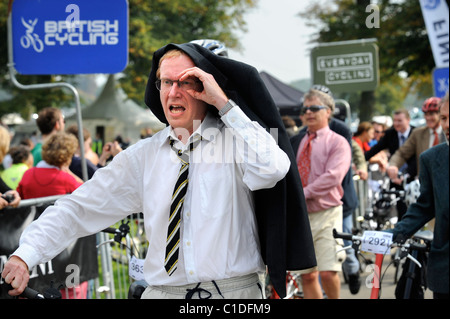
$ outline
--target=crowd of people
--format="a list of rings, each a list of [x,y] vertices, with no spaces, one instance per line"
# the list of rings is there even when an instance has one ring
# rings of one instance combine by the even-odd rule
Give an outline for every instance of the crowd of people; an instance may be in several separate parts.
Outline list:
[[[0,208],[18,205],[20,199],[71,193],[70,199],[62,198],[24,232],[20,246],[6,264],[2,276],[14,287],[12,294],[19,294],[28,282],[28,269],[57,252],[74,239],[100,230],[134,212],[143,212],[149,244],[144,273],[148,285],[142,298],[180,298],[207,295],[214,298],[264,298],[258,274],[267,270],[279,294],[283,298],[284,276],[287,270],[300,271],[305,298],[339,298],[341,286],[339,272],[343,269],[347,272],[351,291],[356,295],[361,285],[358,262],[353,253],[337,254],[342,245],[332,237],[332,229],[351,232],[353,215],[358,203],[353,178],[354,173],[367,180],[367,163],[376,163],[390,176],[393,187],[402,187],[401,178],[415,179],[417,175],[428,188],[411,210],[403,203],[396,204],[400,222],[406,220],[395,233],[410,235],[436,215],[436,230],[430,268],[442,271],[442,264],[447,265],[446,287],[433,281],[430,287],[439,297],[448,297],[448,144],[448,95],[443,99],[429,98],[422,107],[427,122],[424,128],[411,127],[408,110],[394,111],[392,128],[376,121],[360,123],[356,133],[352,133],[345,123],[335,117],[335,103],[331,90],[321,85],[313,86],[305,95],[299,116],[304,126],[285,129],[288,121],[283,121],[254,69],[242,63],[217,56],[196,44],[167,45],[155,53],[146,91],[146,103],[155,115],[169,126],[123,151],[118,142],[106,144],[100,157],[92,152],[89,132],[84,132],[85,141],[78,141],[78,127],[65,128],[64,118],[58,109],[46,108],[40,112],[37,122],[43,140],[31,150],[22,147],[10,152],[20,182],[11,178],[6,170],[2,176],[0,193],[13,197],[11,204],[0,198]],[[446,203],[429,201],[437,199],[440,185],[436,185],[426,162],[426,150],[437,148],[442,152],[447,178]],[[80,143],[85,143],[90,183],[84,183],[80,167]],[[49,221],[60,230],[57,240],[46,238]],[[9,142],[4,137],[1,129],[0,160],[8,152]],[[278,142],[263,128],[279,128]],[[420,207],[427,210],[427,218],[417,219]],[[198,156],[211,153],[212,161],[201,161]],[[115,158],[106,166],[106,161],[111,155]],[[446,175],[444,167],[438,174]],[[233,139],[226,139],[230,131]]]

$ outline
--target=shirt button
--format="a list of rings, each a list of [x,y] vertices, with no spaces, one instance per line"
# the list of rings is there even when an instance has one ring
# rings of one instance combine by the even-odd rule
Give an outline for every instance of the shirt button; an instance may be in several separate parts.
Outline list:
[[[190,217],[191,215],[190,211],[189,213],[188,211],[186,214],[187,217]]]
[[[194,275],[194,273],[191,269],[191,271],[189,271],[189,275],[192,275],[190,276]]]
[[[187,246],[191,246],[191,242],[189,241],[185,244],[187,244]]]

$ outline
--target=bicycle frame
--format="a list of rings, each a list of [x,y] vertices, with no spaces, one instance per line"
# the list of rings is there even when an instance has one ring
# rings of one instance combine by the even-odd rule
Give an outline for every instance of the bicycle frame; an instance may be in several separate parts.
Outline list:
[[[376,254],[375,264],[374,271],[374,275],[372,283],[372,288],[371,292],[370,299],[379,299],[380,283],[380,278],[382,266],[384,258],[384,254]]]

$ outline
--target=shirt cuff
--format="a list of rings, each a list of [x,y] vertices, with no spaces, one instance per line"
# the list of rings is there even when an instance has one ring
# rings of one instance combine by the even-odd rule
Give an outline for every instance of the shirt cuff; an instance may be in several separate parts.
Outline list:
[[[238,105],[233,106],[228,112],[221,117],[222,121],[226,124],[227,127],[233,128],[237,128],[241,129],[246,127],[246,124],[251,122],[251,121],[247,116],[240,108]]]
[[[12,255],[12,256],[16,256],[22,259],[27,265],[29,270],[35,266],[39,264],[39,259],[40,261],[38,254],[33,247],[26,244],[23,244],[19,246],[19,247]]]

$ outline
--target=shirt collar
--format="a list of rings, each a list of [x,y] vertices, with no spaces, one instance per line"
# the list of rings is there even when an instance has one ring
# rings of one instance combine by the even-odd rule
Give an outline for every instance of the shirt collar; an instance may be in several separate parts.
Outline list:
[[[399,139],[401,136],[404,136],[406,140],[407,136],[408,137],[411,130],[411,129],[410,125],[404,133],[398,132],[397,132],[398,134]]]
[[[328,125],[316,131],[316,138],[322,137],[323,136],[329,132],[330,130],[330,129]],[[309,135],[309,130],[308,133]]]
[[[440,125],[435,129],[431,129],[429,128],[430,135],[431,133],[433,136],[434,130],[439,134],[441,134],[442,130],[442,126]]]
[[[208,112],[205,118],[195,132],[189,137],[189,141],[191,141],[195,138],[201,137],[204,140],[211,142],[216,143],[217,139],[217,135],[221,132],[218,124],[218,120],[212,113]],[[168,126],[166,129],[165,138],[163,138],[161,142],[161,146],[166,143],[169,138],[174,140],[178,143],[181,143],[178,138],[174,132],[172,127]],[[188,145],[189,143],[185,144]]]

